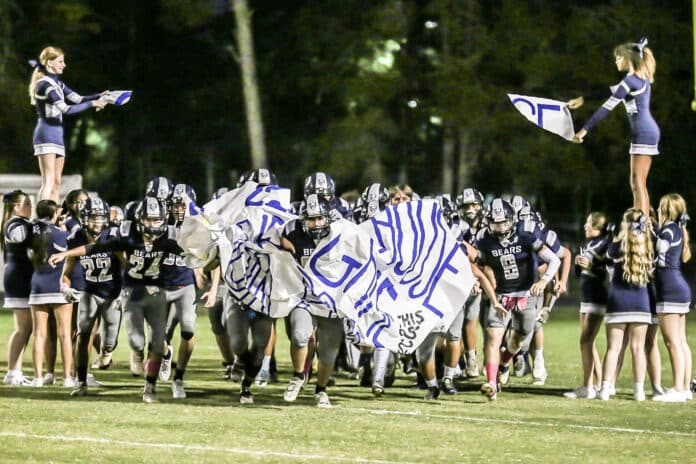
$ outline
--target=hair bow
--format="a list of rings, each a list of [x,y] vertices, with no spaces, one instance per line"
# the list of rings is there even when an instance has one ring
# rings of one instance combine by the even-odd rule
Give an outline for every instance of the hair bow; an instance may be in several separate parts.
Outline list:
[[[633,221],[629,223],[629,230],[638,235],[647,231],[648,226],[645,215],[641,215],[637,221]]]
[[[686,225],[690,219],[690,217],[687,213],[683,213],[679,216],[678,221],[679,226],[683,227],[686,226]]]
[[[643,58],[643,51],[644,47],[648,45],[648,38],[646,37],[642,37],[635,45],[639,53],[641,58]]]
[[[40,61],[35,59],[32,59],[28,60],[28,63],[32,68],[37,69],[42,72],[46,72],[46,69],[44,65],[40,63]]]

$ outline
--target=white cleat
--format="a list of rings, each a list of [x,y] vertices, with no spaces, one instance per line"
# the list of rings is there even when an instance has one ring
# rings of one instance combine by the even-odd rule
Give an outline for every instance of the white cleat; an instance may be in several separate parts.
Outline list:
[[[533,385],[544,385],[548,375],[544,362],[542,361],[534,363],[534,367],[532,372],[533,378]]]
[[[150,383],[146,381],[143,391],[142,398],[144,402],[149,404],[157,401],[156,396],[155,388],[155,384]]]
[[[327,409],[332,407],[328,394],[324,391],[322,391],[315,395],[315,397],[317,401],[317,407]]]
[[[284,393],[284,400],[287,402],[292,402],[296,400],[299,394],[303,387],[305,382],[304,378],[299,378],[293,377],[290,381]]]
[[[86,378],[86,382],[87,386],[91,387],[95,387],[97,388],[102,386],[102,382],[97,381],[93,374],[89,373],[88,373]]]
[[[239,400],[240,404],[253,404],[254,400],[253,396],[251,392],[248,388],[244,387],[243,387],[241,391]]]
[[[103,352],[105,353],[101,353],[97,359],[98,369],[108,369],[112,362],[112,357],[113,353],[111,352]]]
[[[43,381],[42,385],[51,385],[55,384],[55,377],[54,373],[46,373],[43,377]]]
[[[130,358],[130,371],[133,376],[142,377],[144,374],[144,357],[141,352],[131,351]]]
[[[265,369],[261,369],[258,373],[255,379],[255,385],[261,387],[263,387],[267,386],[271,376],[269,371]]]
[[[465,373],[467,378],[475,378],[479,377],[479,367],[476,356],[475,354],[472,356],[467,355],[466,366]]]
[[[183,380],[178,379],[173,381],[171,385],[172,393],[172,397],[175,399],[182,399],[186,398],[186,392],[185,392]]]
[[[567,392],[563,393],[565,398],[574,399],[595,399],[597,396],[597,391],[593,388],[588,389],[587,387],[581,386],[572,391]]]
[[[498,391],[497,386],[494,382],[490,381],[483,384],[480,389],[481,394],[485,395],[489,401],[495,401],[497,398],[497,393]]]
[[[168,352],[169,354],[168,358],[162,357],[160,368],[158,376],[160,381],[168,381],[171,375],[171,368],[173,356],[173,347],[170,345],[168,345]]]
[[[70,388],[74,388],[76,387],[78,383],[76,378],[71,376],[70,376],[63,378],[63,387]]]
[[[602,388],[597,394],[596,398],[603,401],[607,401],[611,398],[610,388],[606,387],[608,388]]]
[[[40,378],[34,378],[31,382],[31,387],[40,388],[44,386],[44,383],[43,378],[39,377]]]
[[[654,395],[652,400],[657,402],[674,403],[681,403],[686,402],[686,397],[683,392],[679,392],[673,389],[674,388],[669,388],[666,392],[661,395]]]

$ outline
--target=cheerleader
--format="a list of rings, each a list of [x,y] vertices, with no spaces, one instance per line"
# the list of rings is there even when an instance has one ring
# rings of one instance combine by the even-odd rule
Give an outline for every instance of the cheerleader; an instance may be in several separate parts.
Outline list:
[[[32,331],[32,323],[30,307],[28,301],[31,289],[32,265],[27,252],[32,230],[32,225],[29,219],[32,211],[32,203],[30,197],[20,189],[3,195],[3,209],[2,229],[3,237],[0,245],[2,249],[4,262],[3,281],[5,296],[3,307],[13,311],[14,323],[14,330],[8,341],[8,370],[4,378],[4,383],[15,386],[31,384],[22,374],[22,359]]]
[[[674,193],[662,196],[658,209],[658,218],[659,228],[657,232],[655,285],[656,289],[657,312],[660,328],[671,360],[673,379],[673,387],[667,390],[664,394],[653,397],[654,401],[671,402],[680,402],[691,398],[689,383],[691,376],[691,355],[686,336],[686,319],[691,299],[691,291],[681,271],[681,264],[690,261],[689,236],[686,227],[687,217],[685,200],[678,194]]]
[[[584,228],[585,237],[589,240],[576,257],[575,262],[576,268],[580,275],[581,298],[580,311],[580,347],[583,369],[583,384],[574,390],[563,395],[567,398],[583,398],[592,399],[596,398],[596,391],[595,386],[600,386],[602,367],[601,360],[594,341],[600,329],[606,310],[607,299],[605,254],[610,241],[609,225],[607,215],[601,212],[593,212],[588,215]]]
[[[656,64],[652,51],[647,47],[647,38],[643,38],[637,43],[627,43],[617,46],[614,51],[617,70],[628,74],[617,86],[612,87],[612,94],[575,135],[573,141],[581,144],[587,133],[621,102],[625,105],[631,127],[632,137],[629,153],[631,157],[630,170],[630,184],[633,196],[634,208],[640,209],[644,214],[649,215],[649,196],[646,184],[653,156],[658,155],[658,144],[660,137],[660,130],[650,112],[651,83],[653,83]],[[585,102],[582,96],[568,102],[568,108],[573,109],[579,108]]]
[[[48,325],[49,312],[53,312],[56,322],[58,338],[60,342],[64,373],[63,386],[68,387],[76,387],[75,379],[71,376],[73,355],[71,331],[72,305],[73,298],[67,299],[61,287],[62,266],[56,267],[49,265],[48,261],[53,255],[66,250],[68,233],[55,225],[58,219],[58,205],[52,200],[40,200],[36,208],[37,220],[34,226],[31,242],[32,260],[34,270],[31,280],[31,291],[29,299],[32,315],[34,339],[34,364],[35,376],[31,385],[38,387],[44,386],[43,370],[44,354]]]
[[[645,395],[643,386],[646,373],[646,356],[644,351],[647,328],[651,321],[650,299],[647,285],[652,276],[653,258],[653,248],[646,214],[636,208],[630,208],[624,214],[619,234],[615,241],[608,245],[607,254],[611,275],[605,319],[607,344],[607,351],[604,358],[602,387],[597,396],[600,400],[608,401],[614,388],[613,381],[616,377],[618,358],[623,349],[624,335],[628,337],[632,355],[634,382],[634,400],[645,401]]]
[[[49,46],[43,49],[39,56],[39,61],[33,60],[29,62],[34,69],[29,86],[29,94],[32,105],[36,107],[38,121],[33,135],[34,155],[38,157],[42,181],[38,196],[39,200],[50,199],[57,203],[65,160],[65,146],[63,132],[63,114],[76,114],[92,108],[103,109],[108,102],[103,98],[99,98],[106,93],[85,96],[81,96],[65,85],[59,78],[63,73],[66,66],[64,53],[61,49]]]

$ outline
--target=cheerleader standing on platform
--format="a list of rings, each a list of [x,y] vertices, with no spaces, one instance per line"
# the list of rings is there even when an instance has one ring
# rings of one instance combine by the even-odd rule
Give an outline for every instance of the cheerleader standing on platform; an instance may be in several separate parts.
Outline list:
[[[573,141],[581,144],[587,133],[620,103],[624,104],[630,123],[632,136],[629,152],[631,156],[630,183],[635,208],[640,209],[644,214],[649,215],[649,196],[647,188],[647,180],[653,156],[658,155],[658,144],[660,137],[660,130],[650,111],[651,86],[656,64],[652,51],[647,46],[647,37],[636,43],[628,43],[617,46],[614,51],[616,65],[618,70],[627,73],[625,78],[617,85],[611,88],[612,94],[575,135]],[[568,102],[568,108],[573,109],[579,108],[585,102],[582,96]]]
[[[30,64],[34,69],[29,87],[29,94],[32,105],[36,107],[38,121],[33,135],[34,155],[38,157],[42,181],[38,196],[38,200],[51,199],[57,203],[62,179],[62,175],[65,159],[65,147],[62,122],[63,114],[75,114],[93,107],[100,109],[106,107],[107,101],[100,97],[105,93],[86,96],[79,95],[64,84],[59,78],[66,66],[64,54],[61,49],[49,46],[43,49],[38,60],[31,60]]]

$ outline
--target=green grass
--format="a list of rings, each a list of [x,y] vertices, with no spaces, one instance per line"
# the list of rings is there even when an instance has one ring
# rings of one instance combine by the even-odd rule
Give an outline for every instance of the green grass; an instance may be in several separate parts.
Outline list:
[[[140,401],[141,379],[133,378],[128,371],[128,352],[124,329],[112,369],[95,373],[106,387],[91,390],[88,398],[70,399],[68,390],[56,385],[37,389],[0,387],[0,462],[145,462],[149,463],[206,462],[460,462],[465,460],[477,462],[688,462],[696,459],[696,407],[693,402],[681,405],[631,402],[630,354],[618,383],[618,396],[607,403],[596,401],[575,401],[564,399],[561,393],[580,384],[577,311],[570,307],[556,309],[546,327],[546,362],[549,373],[546,387],[531,386],[531,377],[513,380],[496,402],[488,403],[478,392],[479,382],[459,381],[460,394],[425,403],[422,391],[411,389],[412,377],[402,376],[379,400],[344,375],[337,375],[337,386],[328,390],[335,408],[323,411],[314,406],[313,385],[308,386],[295,404],[284,403],[281,397],[290,373],[288,344],[281,327],[277,352],[282,381],[264,388],[254,387],[255,405],[238,404],[238,385],[221,379],[222,369],[205,313],[199,314],[197,344],[186,380],[188,399],[172,401],[168,383],[158,384],[159,404],[146,405]],[[6,370],[6,342],[12,326],[11,314],[0,312],[0,339],[3,351],[2,372]],[[671,384],[667,355],[663,357],[663,385]],[[31,373],[31,355],[25,356],[25,372]],[[690,330],[690,343],[696,347],[696,331]],[[604,332],[599,335],[599,345],[604,351]]]

